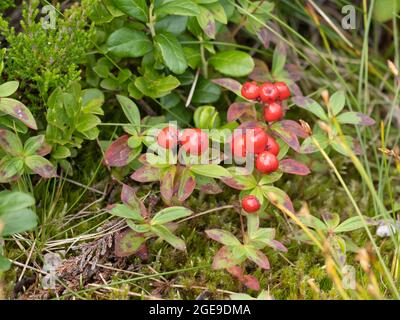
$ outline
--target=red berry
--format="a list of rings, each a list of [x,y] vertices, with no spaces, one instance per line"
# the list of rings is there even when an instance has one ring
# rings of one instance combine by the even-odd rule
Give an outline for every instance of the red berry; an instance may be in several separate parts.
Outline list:
[[[268,122],[273,122],[282,119],[283,115],[283,109],[282,105],[274,102],[264,107],[264,119]]]
[[[277,88],[271,83],[267,82],[260,86],[260,91],[259,95],[261,100],[262,101],[266,103],[272,103],[276,101],[279,97],[279,92]]]
[[[279,162],[276,156],[270,152],[269,151],[265,151],[261,153],[257,156],[256,163],[256,169],[263,173],[271,173],[275,171],[279,168]]]
[[[277,143],[275,139],[269,136],[268,135],[268,140],[266,148],[266,151],[268,151],[274,155],[277,156],[279,154],[280,148],[279,144]]]
[[[171,149],[175,148],[178,142],[178,131],[176,128],[168,126],[168,127],[163,128],[157,137],[157,141],[160,146],[166,149]]]
[[[291,95],[290,89],[289,88],[286,84],[285,82],[277,82],[274,84],[279,93],[279,98],[280,100],[284,100],[288,99]]]
[[[179,140],[182,144],[182,148],[188,153],[194,155],[200,155],[209,148],[209,138],[207,134],[200,129],[196,128],[197,129],[185,129],[180,136]]]
[[[258,98],[259,96],[259,89],[258,85],[254,82],[247,82],[243,84],[241,91],[242,96],[247,99],[252,100],[254,100]]]
[[[241,204],[242,202],[242,207],[246,212],[251,213],[258,211],[260,208],[260,203],[258,199],[254,196],[252,195],[248,195],[243,198]]]
[[[267,145],[268,140],[268,136],[262,128],[258,127],[257,127],[253,129],[249,129],[246,131],[247,139],[247,151],[252,153],[257,154],[264,151]],[[251,147],[252,145],[252,149],[251,151]]]
[[[233,156],[236,157],[246,157],[246,137],[244,133],[237,133],[232,136],[232,138],[231,147]]]

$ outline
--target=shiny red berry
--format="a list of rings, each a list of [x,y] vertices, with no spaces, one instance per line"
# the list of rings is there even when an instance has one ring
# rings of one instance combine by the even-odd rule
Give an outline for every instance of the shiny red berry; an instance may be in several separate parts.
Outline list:
[[[260,91],[259,95],[261,100],[262,101],[266,103],[272,103],[276,101],[279,97],[279,92],[277,88],[271,83],[267,82],[260,86]]]
[[[194,129],[185,129],[180,136],[179,140],[182,144],[182,148],[188,153],[192,155],[200,155],[204,152],[209,148],[209,139],[208,134],[200,129],[196,128]]]
[[[284,100],[288,99],[291,95],[290,89],[289,88],[285,82],[276,82],[274,85],[278,91],[279,93],[279,98],[280,100]]]
[[[160,146],[166,149],[171,149],[175,148],[178,142],[178,131],[176,128],[168,126],[168,127],[163,128],[157,137],[157,141]]]
[[[265,130],[259,127],[255,127],[257,128],[246,130],[247,140],[247,146],[246,150],[255,154],[256,154],[260,153],[264,151],[267,145],[268,140],[268,136],[265,131]]]
[[[259,96],[259,86],[254,82],[247,82],[243,84],[241,91],[242,96],[247,99],[252,100],[254,100],[258,98]]]
[[[280,148],[280,147],[276,140],[270,136],[268,136],[268,140],[266,148],[266,151],[268,151],[274,155],[277,156],[279,154]]]
[[[256,169],[263,173],[271,173],[275,171],[279,168],[279,162],[276,156],[270,152],[268,151],[264,151],[257,156],[256,163]]]
[[[264,119],[268,122],[274,122],[279,120],[282,119],[283,115],[283,108],[281,104],[277,103],[274,102],[264,107]]]
[[[231,147],[233,156],[236,157],[242,157],[242,158],[246,157],[246,135],[243,133],[237,133],[232,136],[232,138]]]
[[[259,210],[260,208],[260,203],[258,199],[254,196],[252,195],[248,195],[243,198],[241,204],[242,202],[242,207],[245,212],[249,213],[253,213]]]

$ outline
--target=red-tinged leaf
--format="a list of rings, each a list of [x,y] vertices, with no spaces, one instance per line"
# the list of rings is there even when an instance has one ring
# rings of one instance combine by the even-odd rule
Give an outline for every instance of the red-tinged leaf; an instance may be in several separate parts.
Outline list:
[[[207,177],[201,176],[196,176],[196,189],[197,189],[204,193],[209,194],[218,194],[222,192],[223,191],[222,189],[215,180],[215,179]]]
[[[178,192],[178,200],[182,202],[186,200],[192,193],[194,190],[196,185],[196,181],[194,175],[191,173],[189,169],[184,169],[180,177]]]
[[[289,131],[285,128],[282,126],[281,122],[276,122],[270,127],[273,132],[284,141],[293,149],[297,152],[301,151],[300,150],[300,145],[297,136],[293,132]]]
[[[136,196],[135,190],[129,186],[125,184],[124,183],[122,188],[121,195],[121,201],[125,204],[132,208],[137,209],[139,209],[140,205],[140,201],[139,200]]]
[[[28,157],[24,159],[26,166],[27,166],[33,171],[37,174],[44,178],[51,178],[57,176],[55,167],[53,166],[51,162],[44,158],[40,156],[36,155],[33,155]]]
[[[132,149],[128,146],[128,142],[129,136],[127,135],[123,135],[113,142],[105,152],[105,162],[108,166],[115,167],[122,167],[127,165],[130,161],[130,156]]]
[[[30,111],[25,105],[18,101],[14,99],[8,98],[0,98],[0,112],[2,112],[12,116],[17,119],[24,123],[27,126],[32,129],[37,130],[37,125],[35,120],[31,112]]]
[[[341,123],[342,124],[350,124],[366,126],[371,126],[375,124],[375,120],[364,114],[359,112],[346,112],[337,116],[337,121]]]
[[[115,255],[118,257],[126,257],[135,254],[140,248],[143,244],[145,240],[142,234],[140,234],[132,230],[128,230],[123,232],[118,232],[115,236]]]
[[[164,200],[168,203],[170,202],[174,194],[174,182],[176,171],[176,166],[170,166],[166,171],[161,174],[160,185],[160,191],[162,196]]]
[[[44,157],[45,156],[51,153],[52,149],[52,146],[48,144],[45,141],[42,146],[38,149],[36,153],[40,156]]]
[[[260,285],[258,279],[251,275],[244,275],[241,281],[245,286],[253,290],[258,291],[260,290]]]
[[[219,250],[214,257],[212,265],[213,270],[214,269],[226,269],[238,264],[240,261],[234,257],[231,251],[228,247],[224,246]]]
[[[155,167],[151,167],[147,165],[144,165],[138,169],[131,175],[131,179],[135,180],[135,181],[144,183],[148,182],[152,182],[159,181],[160,179],[160,169]]]
[[[328,118],[323,108],[315,101],[310,98],[303,96],[293,96],[292,101],[298,106],[314,114],[319,118],[324,121],[328,121]]]
[[[270,264],[268,258],[260,251],[252,248],[248,248],[246,249],[247,253],[247,257],[255,263],[261,268],[266,270],[270,269]]]
[[[266,28],[260,28],[256,34],[258,38],[261,42],[266,50],[267,48],[268,50],[271,40],[271,32]],[[252,78],[250,78],[256,81],[264,82],[268,80],[256,80]]]
[[[143,164],[149,164],[147,160],[147,158],[146,153],[141,154],[138,158],[138,161]]]
[[[236,120],[239,119],[244,122],[247,121],[252,121],[256,120],[257,116],[256,110],[254,104],[243,102],[236,102],[232,104],[231,104],[227,112],[227,118],[228,122],[231,122]]]
[[[301,80],[304,76],[304,69],[297,65],[293,64],[287,64],[285,67],[289,74],[292,81],[297,81]],[[291,92],[293,92],[292,90]],[[295,95],[297,95],[296,93]]]
[[[241,244],[237,238],[231,233],[227,231],[219,229],[211,229],[205,231],[208,237],[224,245],[231,246],[237,246]]]
[[[271,80],[269,77],[270,72],[268,67],[264,61],[258,59],[254,59],[255,66],[252,72],[250,73],[249,78],[254,81],[263,83]]]
[[[286,252],[289,250],[280,242],[276,240],[270,240],[268,244],[271,247],[279,251]]]
[[[14,133],[8,130],[2,129],[0,127],[0,148],[4,150],[7,154],[9,154],[13,156],[18,156],[23,151],[23,147],[21,142],[18,136]]]
[[[237,128],[238,130],[242,130],[253,129],[259,127],[264,127],[266,126],[265,123],[257,121],[248,121],[240,124]]]
[[[241,190],[249,190],[255,188],[257,184],[257,182],[252,174],[248,172],[249,171],[244,168],[236,167],[232,167],[227,170],[232,174],[232,177],[228,177],[221,179],[224,183],[234,189]]]
[[[136,256],[142,261],[147,261],[149,258],[148,248],[147,247],[145,243],[143,243],[135,253]]]
[[[291,132],[297,136],[304,138],[307,138],[309,135],[307,131],[298,123],[296,121],[290,120],[283,120],[280,122],[283,128]]]
[[[310,174],[310,169],[305,165],[295,160],[291,159],[283,159],[285,160],[281,160],[279,166],[282,171],[286,173],[304,176]]]
[[[218,85],[219,85],[231,91],[240,96],[241,96],[241,87],[242,87],[241,83],[233,79],[229,78],[221,78],[219,79],[215,79],[211,81]]]
[[[244,272],[242,268],[238,266],[233,266],[231,267],[226,269],[231,275],[235,277],[242,283],[249,288],[257,291],[260,290],[260,286],[258,281],[254,276],[248,275],[244,275]]]
[[[282,207],[286,208],[286,209],[295,214],[295,211],[292,202],[287,194],[282,190],[278,188],[271,186],[263,186],[262,189],[264,196],[275,206],[279,209]]]

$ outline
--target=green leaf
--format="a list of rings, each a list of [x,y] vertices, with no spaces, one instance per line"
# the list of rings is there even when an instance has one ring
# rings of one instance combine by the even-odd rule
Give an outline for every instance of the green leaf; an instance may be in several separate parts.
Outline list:
[[[185,251],[186,250],[186,246],[184,241],[180,238],[174,235],[169,229],[162,225],[156,225],[152,226],[152,231],[157,234],[160,238],[167,242],[175,248],[179,250]]]
[[[218,100],[221,94],[221,90],[219,86],[210,81],[203,78],[201,78],[198,82],[197,86],[196,86],[194,94],[192,100],[193,103],[205,104],[212,103]]]
[[[307,97],[300,96],[296,96],[292,98],[292,101],[298,106],[312,113],[317,116],[320,120],[328,121],[328,118],[323,108],[315,101]]]
[[[219,52],[210,58],[209,63],[222,74],[235,77],[241,77],[250,74],[254,67],[254,62],[251,56],[244,52],[233,50],[229,51],[225,51]]]
[[[164,15],[172,15],[191,16],[195,16],[200,13],[199,8],[195,2],[190,0],[162,0],[159,4],[155,9],[155,13],[157,17]]]
[[[82,133],[86,132],[96,127],[101,123],[101,122],[100,118],[92,114],[82,114],[79,118],[79,120],[77,124],[76,125],[76,130]]]
[[[38,136],[30,137],[29,139],[25,141],[24,146],[24,151],[25,155],[32,155],[34,154],[41,148],[45,141],[45,137],[44,135],[40,135]]]
[[[277,45],[275,48],[273,56],[272,71],[271,71],[274,76],[275,74],[275,76],[279,74],[283,71],[286,61],[286,55],[283,51],[283,49],[281,46]]]
[[[147,224],[136,224],[131,220],[126,220],[127,225],[133,230],[138,233],[145,233],[150,231],[151,229],[149,225]]]
[[[342,124],[350,124],[359,125],[370,126],[375,124],[375,120],[372,119],[368,116],[362,113],[356,112],[346,112],[341,114],[337,117],[337,121]]]
[[[24,162],[26,166],[27,166],[33,171],[37,174],[44,178],[51,178],[56,176],[56,170],[52,163],[46,159],[38,155],[33,155],[26,157]]]
[[[15,93],[19,86],[19,82],[17,81],[10,81],[0,85],[0,98],[7,97]]]
[[[222,179],[223,182],[232,188],[239,190],[250,190],[256,187],[257,186],[257,182],[253,175],[249,173],[247,169],[239,167],[231,167],[227,169],[231,176]]]
[[[219,165],[213,164],[207,164],[203,165],[192,165],[190,166],[190,170],[195,173],[200,175],[212,178],[221,178],[230,177],[231,175],[229,171],[223,167]]]
[[[144,32],[139,31],[124,27],[113,32],[109,37],[106,42],[107,52],[110,52],[116,56],[120,58],[127,58],[129,57],[134,58],[143,56],[152,50],[153,46],[151,42]]]
[[[136,210],[123,204],[116,204],[111,208],[110,213],[116,216],[141,222],[145,221],[143,220],[145,219],[141,216],[139,207],[136,208]]]
[[[389,20],[394,16],[400,11],[400,0],[379,0],[379,3],[375,3],[373,13],[373,17],[379,22],[385,22]]]
[[[117,95],[117,99],[121,106],[125,115],[131,124],[138,127],[140,126],[140,120],[141,122],[140,114],[139,110],[137,106],[132,100],[125,96]]]
[[[208,237],[216,241],[228,246],[236,246],[241,245],[240,241],[232,234],[229,232],[224,230],[216,229],[211,229],[205,231]]]
[[[37,217],[35,213],[31,210],[27,209],[23,209],[16,211],[9,211],[3,212],[0,216],[0,223],[4,225],[3,229],[0,236],[8,236],[14,234],[24,232],[33,229],[37,226]]]
[[[306,138],[303,142],[300,149],[300,153],[307,154],[308,154],[320,151],[319,150],[313,141],[313,137],[316,140],[322,149],[325,149],[330,143],[328,136],[324,133],[317,133],[312,136]]]
[[[349,156],[347,149],[347,148],[356,153],[357,154],[359,154],[359,146],[357,146],[353,137],[349,136],[343,136],[342,138],[340,137],[335,137],[335,140],[331,141],[331,145],[333,149],[342,154],[342,155]],[[345,148],[344,144],[348,146]],[[342,139],[344,139],[344,143],[343,141]]]
[[[23,172],[24,163],[22,159],[20,158],[9,156],[5,156],[0,159],[0,183],[3,183],[10,182],[10,180],[14,178],[18,178]]]
[[[227,24],[227,18],[223,5],[217,1],[209,4],[206,4],[205,7],[212,13],[215,20],[223,24]]]
[[[170,15],[156,22],[155,26],[156,34],[160,32],[168,32],[173,34],[177,36],[181,34],[186,30],[188,18],[189,17],[185,16]]]
[[[281,178],[283,174],[282,171],[276,171],[267,175],[263,175],[258,184],[262,186],[263,185],[271,184],[277,181]]]
[[[145,241],[145,238],[139,235],[139,234],[132,230],[128,230],[122,233],[118,233],[115,237],[115,253],[117,257],[126,257],[131,255],[135,253],[141,246]]]
[[[345,105],[345,97],[344,92],[340,91],[337,92],[336,92],[330,97],[329,101],[329,105],[332,111],[332,114],[335,116],[340,113],[343,109]]]
[[[21,192],[17,192],[4,191],[0,192],[0,215],[4,212],[17,211],[33,206],[35,203],[35,199],[30,195],[26,193]]]
[[[309,215],[300,216],[299,214],[298,218],[302,223],[308,227],[325,232],[327,231],[327,225],[322,221],[316,217],[312,215],[309,214]]]
[[[0,272],[2,272],[6,271],[10,269],[11,265],[12,264],[10,260],[5,257],[1,254],[0,255]]]
[[[37,125],[35,120],[32,114],[28,108],[25,105],[18,101],[14,99],[8,98],[0,98],[0,112],[2,112],[8,114],[24,123],[27,126],[32,129],[37,130]]]
[[[173,72],[177,74],[182,74],[187,68],[187,64],[185,56],[181,45],[173,34],[165,32],[163,33],[157,34],[154,38],[155,43],[160,51],[164,62],[167,67]]]
[[[86,89],[82,91],[82,112],[87,113],[91,113],[101,115],[105,114],[101,108],[101,107],[104,103],[105,99],[103,92],[101,90],[92,88],[93,89]]]
[[[130,16],[143,22],[148,22],[149,18],[148,15],[149,9],[148,11],[146,0],[110,0],[110,3],[124,13]]]
[[[348,219],[344,221],[338,226],[334,229],[334,232],[337,233],[347,232],[359,229],[363,227],[364,227],[363,221],[362,220],[360,216],[356,216],[354,217],[348,218]]]
[[[280,209],[281,207],[285,207],[285,208],[293,213],[295,213],[292,202],[291,201],[288,195],[282,190],[278,188],[271,186],[263,186],[262,189],[264,195],[272,204]]]
[[[23,147],[21,141],[18,136],[14,133],[8,130],[2,129],[0,127],[0,148],[4,150],[7,154],[14,156],[20,156],[23,151]]]
[[[222,246],[219,251],[215,254],[212,265],[212,268],[217,270],[220,269],[226,269],[239,264],[245,259],[241,258],[235,257],[231,249],[232,248],[230,248],[226,246]]]
[[[199,6],[200,12],[196,17],[198,24],[201,28],[203,31],[209,38],[214,39],[216,34],[216,27],[215,23],[214,16],[210,10],[209,10],[204,6]]]
[[[140,77],[136,78],[135,83],[136,87],[145,95],[154,98],[159,98],[164,96],[170,93],[173,89],[177,88],[180,84],[179,80],[170,74],[169,76],[165,77],[160,77],[156,79],[149,79],[145,77]]]
[[[151,223],[153,225],[157,225],[162,224],[190,216],[193,212],[185,207],[180,207],[176,206],[174,207],[170,207],[163,209],[160,211],[152,218]]]
[[[325,213],[321,215],[325,223],[328,227],[328,228],[333,229],[337,227],[339,225],[340,221],[340,216],[336,213]]]
[[[247,257],[259,266],[260,268],[265,269],[270,269],[270,266],[268,258],[260,251],[253,248],[249,246],[244,247],[246,248]]]

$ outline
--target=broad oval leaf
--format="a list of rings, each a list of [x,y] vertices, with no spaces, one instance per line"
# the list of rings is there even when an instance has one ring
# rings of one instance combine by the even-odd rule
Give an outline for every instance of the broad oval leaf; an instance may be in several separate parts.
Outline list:
[[[32,129],[37,130],[37,125],[35,120],[32,114],[28,108],[22,103],[14,99],[8,98],[0,98],[0,112],[2,112],[12,116],[17,119],[24,123],[27,126]]]
[[[282,190],[278,188],[271,186],[263,186],[262,189],[264,196],[275,206],[279,209],[283,207],[290,211],[290,212],[295,213],[292,202],[291,201],[288,195]]]
[[[275,122],[275,123],[271,125],[270,129],[279,137],[285,142],[294,150],[297,152],[301,151],[300,150],[300,144],[298,140],[297,135],[291,131],[290,131],[283,127],[282,123],[280,122]]]
[[[190,171],[189,169],[184,169],[181,175],[180,174],[178,193],[178,200],[182,202],[189,198],[196,186],[196,181],[194,176]]]
[[[229,232],[224,230],[218,229],[211,229],[205,231],[208,237],[224,245],[229,246],[236,246],[241,245],[240,241],[232,234]]]
[[[246,247],[246,249],[247,257],[255,263],[261,268],[266,270],[270,269],[270,264],[268,259],[261,251],[257,250],[254,249],[250,247]]]
[[[32,155],[25,158],[25,164],[33,171],[37,174],[44,178],[51,178],[57,176],[56,170],[52,163],[46,159],[38,155]]]
[[[224,88],[229,90],[235,93],[236,95],[241,96],[241,90],[242,84],[236,80],[228,78],[221,78],[219,79],[213,79],[212,82],[221,86]],[[230,121],[232,120],[227,120]]]
[[[105,163],[112,167],[122,167],[128,164],[132,160],[130,156],[133,149],[128,146],[128,142],[129,136],[127,135],[123,135],[113,142],[111,144],[108,148],[105,153]]]
[[[21,142],[18,136],[14,133],[8,130],[2,129],[0,127],[0,148],[4,150],[7,154],[14,156],[16,156],[20,155],[23,151],[23,147]]]
[[[151,223],[153,225],[157,225],[162,224],[190,216],[193,212],[190,210],[184,207],[174,206],[175,207],[170,207],[163,209],[160,211],[152,218]]]
[[[27,231],[34,229],[37,225],[37,217],[35,213],[31,210],[27,209],[22,209],[18,211],[6,211],[0,215],[0,222],[3,226],[3,228],[0,232],[0,236],[6,236]]]
[[[219,250],[215,255],[213,260],[212,267],[212,268],[217,270],[220,269],[226,269],[239,264],[241,263],[243,259],[236,258],[233,254],[231,250],[226,246],[222,246]]]
[[[291,174],[299,175],[304,176],[310,174],[310,169],[305,165],[295,160],[291,159],[285,159],[280,161],[279,166],[279,167],[282,171],[283,172]]]
[[[342,124],[350,124],[366,126],[371,126],[375,124],[375,120],[364,114],[359,112],[346,112],[341,114],[337,117],[337,121]]]
[[[337,233],[347,232],[359,229],[365,226],[364,225],[364,224],[361,217],[360,216],[357,216],[349,218],[348,219],[344,221],[334,229],[334,232]]]
[[[138,127],[140,126],[140,114],[139,110],[137,106],[132,100],[125,96],[119,95],[117,95],[117,99],[121,106],[125,115],[131,124]]]
[[[17,81],[10,81],[0,85],[0,98],[7,97],[15,93],[19,86],[19,82]]]
[[[160,179],[160,169],[155,167],[144,165],[138,169],[131,175],[131,179],[132,179],[139,182],[152,182],[159,181]]]
[[[147,4],[146,0],[109,0],[111,4],[117,8],[124,13],[130,16],[143,22],[148,22],[149,18],[148,15],[149,9],[147,8]]]
[[[118,257],[127,257],[133,255],[137,251],[138,251],[145,241],[145,238],[136,232],[132,230],[125,230],[127,231],[117,233],[115,236],[115,255]]]
[[[181,45],[175,36],[170,33],[165,32],[157,34],[154,39],[157,46],[161,53],[161,55],[166,66],[173,72],[177,74],[182,74],[187,68],[187,64],[185,56]]]
[[[124,204],[116,204],[111,206],[109,210],[110,214],[127,219],[131,219],[139,222],[143,222],[144,218],[141,216],[139,207],[136,207],[136,208],[128,206]]]
[[[149,39],[144,32],[139,31],[124,27],[115,31],[111,34],[107,40],[106,44],[107,52],[109,52],[120,58],[134,58],[143,56],[147,53],[151,51],[153,47],[152,43]]]
[[[242,102],[235,102],[229,106],[227,113],[227,118],[228,122],[231,122],[236,120],[239,119],[243,122],[250,121],[256,121],[257,119],[257,112],[254,104],[250,103]]]
[[[312,113],[322,120],[327,121],[328,121],[328,118],[323,108],[315,101],[310,98],[302,96],[296,96],[292,98],[292,101],[298,106]]]
[[[190,168],[191,171],[199,175],[200,175],[212,178],[216,178],[220,179],[222,178],[231,177],[231,175],[229,171],[223,167],[219,165],[213,164],[207,164],[203,165],[191,165]]]
[[[157,234],[160,238],[167,242],[175,248],[179,250],[185,251],[186,250],[186,246],[184,241],[180,238],[173,234],[169,229],[162,225],[156,225],[152,226],[152,231]]]
[[[329,105],[332,111],[332,114],[335,116],[340,113],[343,109],[345,105],[345,96],[343,92],[341,91],[337,91],[339,92],[335,92],[330,98],[329,101]]]
[[[251,56],[247,53],[235,50],[225,51],[219,52],[210,58],[209,63],[222,74],[235,77],[241,77],[250,74],[254,67],[254,62]]]
[[[195,2],[191,0],[161,0],[155,9],[156,16],[169,15],[195,16],[199,14],[200,12],[199,8]]]

